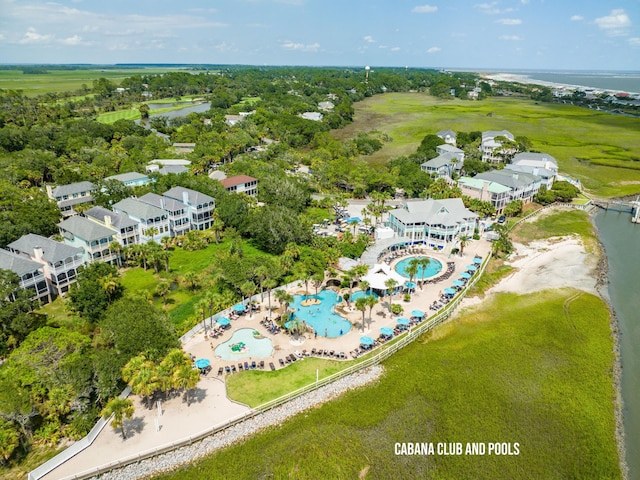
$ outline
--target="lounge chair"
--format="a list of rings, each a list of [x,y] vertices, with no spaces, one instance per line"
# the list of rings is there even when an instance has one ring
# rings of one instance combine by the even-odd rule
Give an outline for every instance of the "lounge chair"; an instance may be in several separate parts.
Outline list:
[[[234,365],[232,365],[231,368],[232,373],[234,373],[238,370],[236,370],[236,366]]]
[[[316,355],[317,353],[316,347],[315,349],[314,347],[311,351],[312,356],[313,355]]]
[[[259,363],[259,367],[262,369],[264,369],[265,363],[264,361],[260,361]]]
[[[251,364],[251,369],[255,369],[257,366],[256,362],[254,360]]]
[[[276,370],[276,368],[273,362],[270,362],[269,364],[270,368],[272,371]]]
[[[238,363],[238,371],[242,371],[243,370],[243,366],[242,363]]]
[[[218,374],[218,376],[221,376],[222,375],[224,371],[223,367],[219,367]]]
[[[283,367],[285,366],[285,361],[284,363],[283,359],[280,358],[279,361],[280,366]]]
[[[244,368],[245,370],[249,370],[250,368],[248,362],[244,362]]]
[[[231,372],[231,368],[228,366],[225,367],[225,372],[228,374],[232,373]]]
[[[294,354],[290,354],[289,357],[291,361],[291,362],[295,362],[297,359],[297,358]]]

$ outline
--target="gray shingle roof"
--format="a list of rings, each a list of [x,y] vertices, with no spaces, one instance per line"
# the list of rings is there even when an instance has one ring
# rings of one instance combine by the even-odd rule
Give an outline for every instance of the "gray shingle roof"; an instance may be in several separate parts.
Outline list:
[[[128,197],[113,205],[113,210],[123,212],[132,217],[145,220],[160,217],[167,217],[167,213],[163,210],[159,208],[131,197]]]
[[[503,136],[511,140],[514,140],[514,137],[512,133],[506,130],[497,131],[493,131],[489,130],[491,131],[486,131],[482,132],[482,142],[484,142],[488,139],[491,139],[499,136]]]
[[[399,208],[390,211],[390,215],[393,215],[405,224],[410,223],[425,222],[432,225],[437,224],[448,226],[453,226],[469,219],[477,218],[478,215],[465,208],[461,198],[453,198],[453,199],[409,201],[405,204],[405,208]]]
[[[163,196],[177,200],[184,203],[184,199],[183,194],[186,192],[188,195],[188,204],[192,206],[201,205],[206,204],[210,202],[214,202],[216,200],[210,196],[191,189],[186,188],[177,186],[169,190],[163,194]]]
[[[116,180],[124,183],[125,182],[140,180],[149,180],[147,175],[136,172],[129,172],[125,173],[119,174],[107,177],[103,180]]]
[[[425,166],[430,168],[434,168],[436,169],[450,164],[452,159],[458,159],[450,154],[443,154],[428,161],[420,165]]]
[[[515,154],[512,161],[513,165],[523,161],[534,161],[539,162],[542,164],[548,162],[552,163],[556,168],[558,165],[557,160],[552,156],[545,153],[525,152]]]
[[[448,136],[453,136],[451,137],[456,138],[456,134],[453,130],[447,129],[449,130],[442,130],[438,132],[437,133],[436,135],[441,138]]]
[[[555,172],[545,168],[525,165],[509,164],[504,167],[504,170],[508,170],[517,172],[522,173],[527,173],[537,175],[543,178],[549,178],[554,176]]]
[[[65,185],[61,185],[51,190],[54,197],[58,197],[66,195],[72,195],[75,193],[87,192],[88,191],[95,190],[95,186],[93,183],[86,181]]]
[[[74,206],[80,204],[93,202],[93,198],[90,194],[86,196],[74,198],[71,198],[67,200],[63,200],[59,202],[58,203],[59,208],[64,208],[68,206]]]
[[[85,212],[85,217],[91,217],[101,222],[105,223],[105,217],[111,217],[111,223],[115,229],[119,229],[137,225],[139,223],[127,216],[127,215],[114,212],[104,207],[96,206]]]
[[[507,187],[515,189],[523,187],[533,183],[542,181],[540,177],[527,173],[515,172],[511,170],[491,170],[493,171],[484,172],[477,174],[474,178],[498,183]]]
[[[89,242],[106,238],[113,236],[116,232],[112,229],[99,224],[84,217],[77,216],[73,216],[59,223],[58,225],[61,229]]]
[[[171,173],[175,174],[179,174],[184,173],[189,171],[190,170],[186,167],[181,165],[166,165],[158,170],[159,174],[166,175]]]
[[[36,234],[28,234],[23,236],[19,239],[9,244],[8,248],[13,251],[16,251],[31,257],[34,256],[34,248],[38,247],[43,249],[43,257],[47,262],[52,264],[77,255],[83,255],[84,251],[80,248],[75,247],[40,236]]]
[[[42,267],[42,264],[19,255],[2,249],[0,249],[0,269],[12,271],[21,277],[26,274],[36,271]]]
[[[181,210],[186,210],[189,208],[185,204],[172,198],[166,197],[153,193],[148,193],[138,199],[143,202],[144,202],[167,211],[171,212],[175,212]]]

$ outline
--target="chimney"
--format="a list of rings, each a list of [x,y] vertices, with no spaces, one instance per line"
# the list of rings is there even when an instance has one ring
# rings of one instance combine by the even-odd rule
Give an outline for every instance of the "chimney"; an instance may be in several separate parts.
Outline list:
[[[537,167],[533,169],[533,175],[538,176],[539,176],[539,167],[538,169]]]
[[[165,208],[165,201],[164,197],[160,197],[160,208],[164,210]]]
[[[43,257],[44,253],[42,248],[38,246],[35,246],[34,249],[34,256],[37,261],[41,261]]]
[[[518,180],[519,176],[517,173],[514,173],[512,176],[512,177],[514,180]]]
[[[183,197],[183,203],[187,205],[189,205],[189,195],[187,191],[184,191],[182,195]]]
[[[108,227],[112,227],[112,219],[110,215],[105,215],[104,218],[104,222],[107,228]]]
[[[488,181],[484,181],[480,195],[480,199],[481,201],[485,199],[486,195],[484,194],[487,193],[489,188],[489,183]]]

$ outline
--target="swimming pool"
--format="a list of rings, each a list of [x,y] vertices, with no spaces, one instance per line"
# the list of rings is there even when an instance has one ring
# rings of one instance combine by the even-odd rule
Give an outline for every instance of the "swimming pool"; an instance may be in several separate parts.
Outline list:
[[[359,298],[368,296],[372,296],[376,298],[377,299],[379,298],[378,294],[371,290],[365,293],[363,290],[356,290],[351,296],[351,301],[355,301]]]
[[[403,259],[395,265],[396,272],[406,278],[410,278],[410,276],[406,270],[409,265],[409,262],[414,258],[429,258],[430,262],[423,274],[423,269],[420,265],[414,280],[418,280],[427,279],[436,275],[442,271],[443,267],[441,262],[434,258],[422,256],[411,256]]]
[[[304,320],[306,324],[310,325],[318,335],[331,338],[336,338],[349,332],[352,326],[350,322],[343,317],[334,312],[334,306],[342,300],[338,297],[337,293],[331,290],[323,290],[316,295],[294,295],[294,299],[290,306],[294,311],[293,319]],[[302,306],[302,300],[318,298],[322,302],[316,305]]]
[[[270,356],[273,352],[273,342],[268,338],[262,337],[256,330],[249,328],[235,330],[229,340],[218,345],[214,351],[215,355],[223,359],[232,361],[237,359],[250,357],[253,358],[265,358]],[[254,336],[254,332],[259,335]]]

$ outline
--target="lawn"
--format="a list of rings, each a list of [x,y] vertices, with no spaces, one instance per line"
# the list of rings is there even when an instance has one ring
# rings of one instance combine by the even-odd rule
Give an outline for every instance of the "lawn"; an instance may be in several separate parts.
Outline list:
[[[457,320],[437,328],[383,363],[387,373],[373,385],[346,394],[341,398],[305,413],[176,472],[159,477],[168,479],[339,478],[432,478],[517,479],[544,478],[621,479],[614,436],[613,388],[611,375],[613,359],[607,306],[597,297],[567,289],[526,295],[502,294],[476,308],[465,310]],[[519,443],[519,455],[398,456],[393,453],[395,442],[494,442]]]
[[[549,214],[543,213],[531,222],[524,222],[517,226],[512,234],[512,238],[516,241],[524,243],[551,237],[574,235],[579,235],[584,243],[588,251],[592,251],[597,242],[597,237],[588,214],[581,210],[570,210],[568,211],[555,211]]]
[[[628,195],[640,192],[640,123],[640,119],[600,112],[564,104],[537,103],[526,99],[494,97],[483,101],[446,100],[419,93],[393,93],[373,96],[355,104],[354,122],[343,129],[332,132],[339,139],[353,138],[358,132],[377,129],[391,136],[394,141],[386,143],[382,149],[369,157],[371,162],[384,162],[391,158],[413,153],[425,135],[444,129],[459,131],[509,130],[516,136],[527,136],[532,142],[535,150],[548,153],[558,160],[561,172],[580,180],[591,193],[604,197]]]

